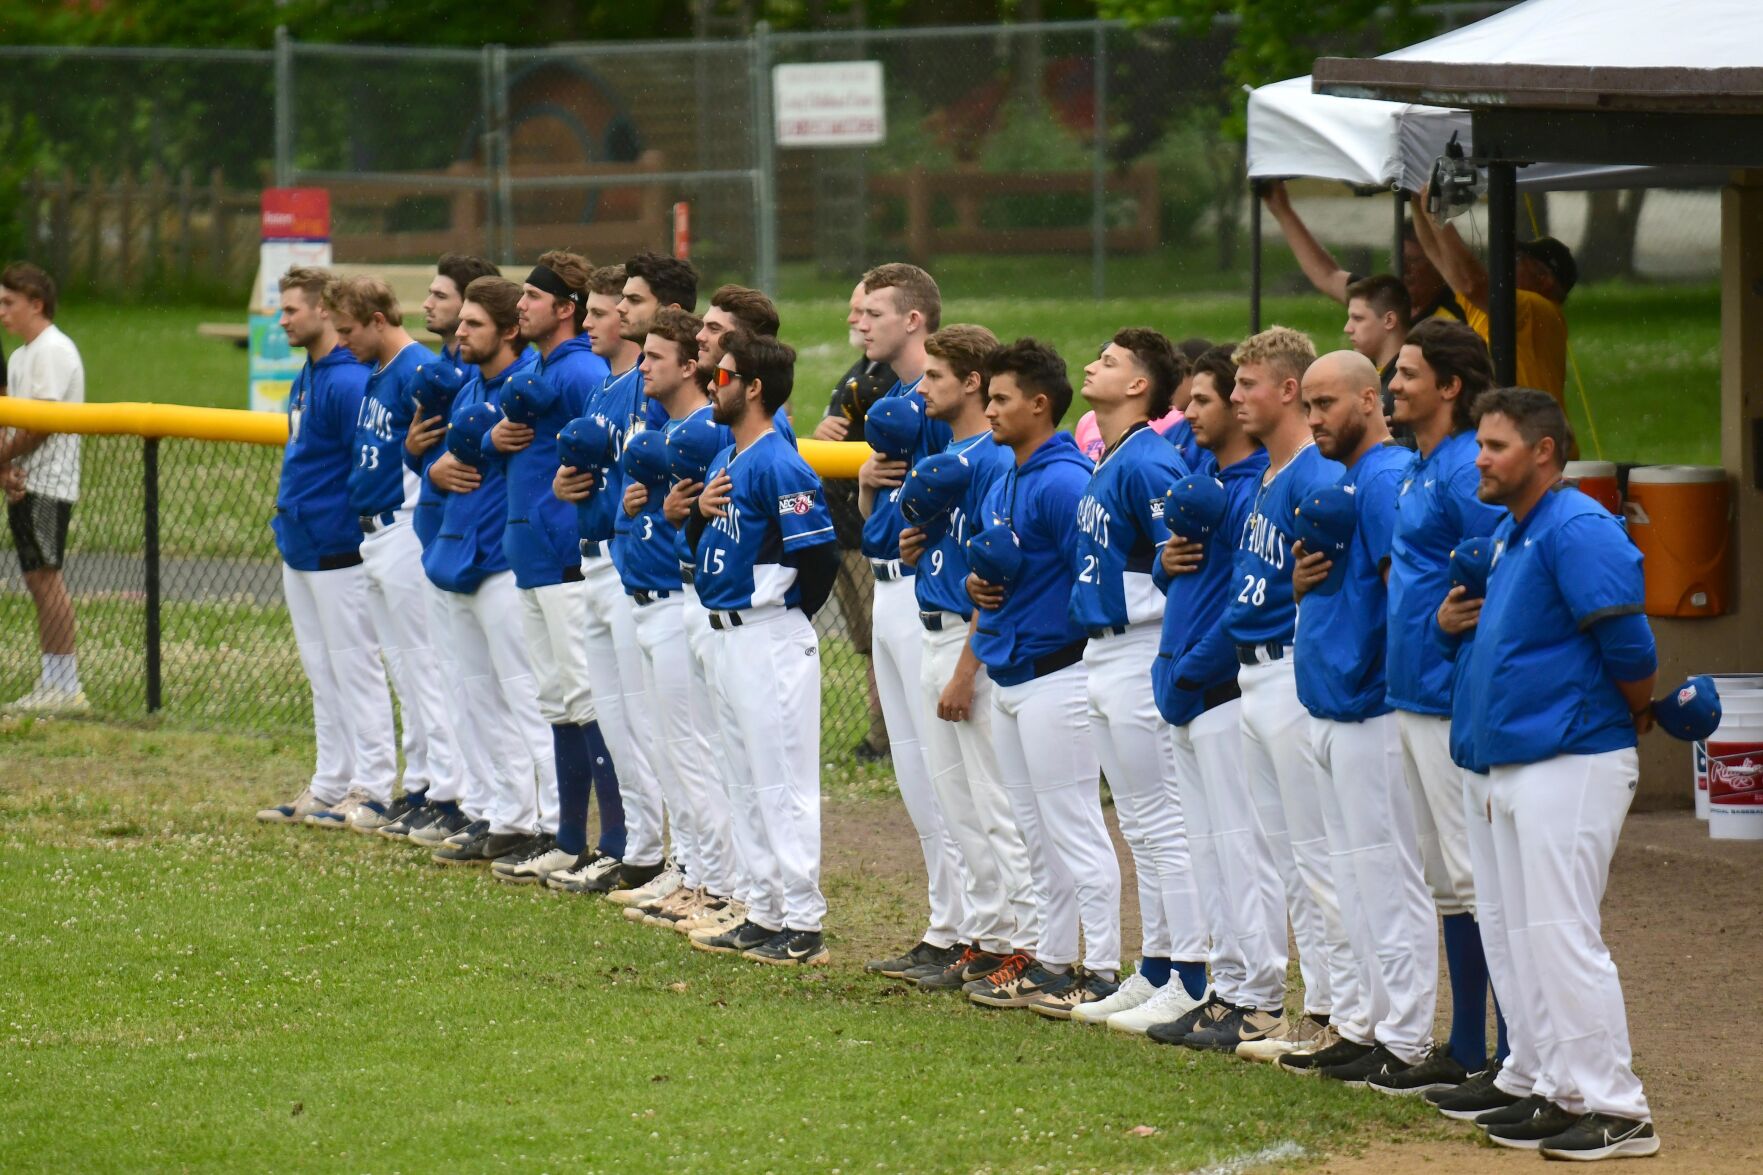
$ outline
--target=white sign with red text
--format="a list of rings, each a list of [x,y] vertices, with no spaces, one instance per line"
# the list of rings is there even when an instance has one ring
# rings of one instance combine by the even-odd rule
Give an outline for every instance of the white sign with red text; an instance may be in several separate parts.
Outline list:
[[[865,146],[882,143],[886,137],[885,101],[882,63],[873,61],[814,64],[784,64],[773,68],[773,103],[777,145],[787,147]]]

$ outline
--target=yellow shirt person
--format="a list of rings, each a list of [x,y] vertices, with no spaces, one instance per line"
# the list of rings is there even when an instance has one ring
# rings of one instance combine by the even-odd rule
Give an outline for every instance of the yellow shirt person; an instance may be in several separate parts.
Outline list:
[[[1516,385],[1546,391],[1558,401],[1563,401],[1566,375],[1567,326],[1560,304],[1537,292],[1520,288],[1516,294]],[[1464,304],[1466,323],[1485,341],[1490,341],[1490,326],[1487,311],[1471,303]]]

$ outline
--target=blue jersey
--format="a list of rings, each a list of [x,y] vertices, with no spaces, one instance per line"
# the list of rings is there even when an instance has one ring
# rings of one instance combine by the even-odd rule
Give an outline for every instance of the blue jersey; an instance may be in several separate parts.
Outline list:
[[[1298,605],[1294,664],[1299,699],[1312,715],[1337,722],[1358,722],[1390,712],[1385,697],[1385,632],[1388,614],[1384,570],[1388,563],[1400,484],[1413,453],[1393,443],[1374,447],[1344,472],[1339,483],[1354,490],[1357,522],[1344,557],[1347,565],[1338,590],[1325,594],[1310,593]]]
[[[1233,644],[1224,633],[1221,619],[1234,582],[1235,541],[1246,523],[1268,464],[1266,452],[1257,448],[1247,457],[1219,471],[1211,454],[1204,452],[1204,462],[1198,472],[1211,474],[1224,484],[1228,501],[1225,516],[1204,543],[1202,561],[1195,571],[1170,578],[1157,566],[1153,581],[1166,588],[1166,601],[1158,657],[1152,672],[1153,692],[1163,718],[1173,725],[1186,725],[1204,710],[1204,692],[1235,681],[1239,665]]]
[[[1481,761],[1475,742],[1473,727],[1474,696],[1465,684],[1472,660],[1474,628],[1455,636],[1447,633],[1436,624],[1436,616],[1432,633],[1437,648],[1451,664],[1451,722],[1449,743],[1452,760],[1457,767],[1483,774],[1487,773],[1487,765]]]
[[[409,473],[402,459],[404,440],[415,411],[412,385],[417,367],[435,360],[434,353],[412,341],[389,362],[369,375],[356,421],[353,461],[348,480],[350,507],[359,515],[375,515],[407,506],[419,480]]]
[[[1013,450],[995,443],[989,430],[951,443],[945,451],[960,454],[968,463],[972,472],[966,492],[950,513],[947,533],[936,543],[928,545],[918,561],[915,590],[919,608],[924,611],[947,611],[970,619],[974,607],[964,584],[969,571],[964,543],[983,526],[983,503],[994,485],[1014,466]]]
[[[1007,686],[1034,679],[1036,660],[1085,641],[1085,631],[1071,620],[1069,604],[1076,571],[1070,555],[1078,542],[1077,507],[1094,468],[1068,432],[1057,432],[1022,463],[1009,469],[990,491],[983,506],[983,526],[1008,525],[1017,537],[1023,559],[1017,582],[1006,590],[1002,606],[997,611],[980,611],[971,647],[997,684]]]
[[[690,566],[690,553],[685,551],[685,533],[667,521],[663,509],[666,494],[651,489],[644,505],[632,521],[628,535],[620,539],[617,566],[627,593],[669,591],[679,590],[682,582],[682,560]],[[713,410],[708,403],[677,420],[664,417],[659,427],[668,436],[684,421]]]
[[[1136,425],[1111,450],[1103,454],[1078,505],[1078,540],[1072,554],[1076,576],[1069,602],[1071,618],[1079,628],[1098,629],[1133,625],[1161,618],[1166,601],[1151,577],[1167,532],[1163,522],[1163,495],[1190,472],[1177,451],[1147,424]]]
[[[608,365],[592,351],[587,335],[579,335],[563,342],[537,362],[538,369],[559,393],[558,403],[532,423],[534,438],[524,450],[503,456],[487,443],[483,448],[488,459],[501,465],[507,478],[507,522],[502,546],[519,588],[530,589],[554,585],[579,569],[580,557],[576,514],[571,504],[556,498],[552,484],[558,468],[556,436],[568,422],[581,414],[589,397],[605,380]]]
[[[353,457],[354,431],[370,370],[340,345],[315,362],[309,357],[293,382],[288,401],[289,428],[272,526],[279,552],[287,565],[297,570],[314,571],[332,560],[358,552],[361,536],[358,514],[349,503],[348,477]]]
[[[864,521],[861,548],[864,555],[873,560],[897,560],[899,556],[899,535],[907,526],[898,506],[899,487],[877,491],[871,513]],[[917,444],[909,456],[907,463],[909,468],[930,455],[944,451],[953,440],[952,430],[945,422],[932,419],[927,415]],[[897,381],[886,395],[912,397],[923,403],[922,395],[917,390],[923,377],[908,384]],[[901,567],[902,573],[913,574],[913,568]]]
[[[689,577],[694,563],[694,555],[689,546],[685,532],[681,530],[675,532],[679,567],[684,573],[683,579]],[[780,407],[773,417],[774,431],[793,449],[798,447],[797,440],[784,408]],[[670,430],[686,420],[705,415],[714,416],[714,407],[707,402],[701,407],[696,408],[678,421],[668,421],[663,410],[662,418]],[[723,448],[732,447],[735,443],[733,432],[727,425],[716,424],[716,428]]]
[[[1509,517],[1495,533],[1494,562],[1474,641],[1459,652],[1471,658],[1465,685],[1472,697],[1470,716],[1476,761],[1487,766],[1533,763],[1561,755],[1586,755],[1634,747],[1637,738],[1626,702],[1605,666],[1599,642],[1591,629],[1600,622],[1643,612],[1642,557],[1613,515],[1577,490],[1560,488],[1545,494],[1521,523]]]
[[[819,477],[784,438],[771,430],[738,452],[732,447],[720,454],[710,467],[706,485],[726,469],[731,479],[731,495],[725,516],[711,520],[697,539],[694,586],[703,605],[713,611],[750,609],[772,605],[796,606],[800,601],[796,570],[790,561],[804,550],[836,541]]]
[[[1508,513],[1477,499],[1479,476],[1474,464],[1479,448],[1474,432],[1466,431],[1445,438],[1427,456],[1415,456],[1400,490],[1388,581],[1387,694],[1391,707],[1411,712],[1438,715],[1450,714],[1451,670],[1430,637],[1437,609],[1450,590],[1448,567],[1451,549],[1465,539],[1492,535]]]
[[[437,443],[417,457],[404,450],[403,457],[406,466],[419,477],[419,487],[417,500],[412,517],[414,530],[425,552],[440,529],[444,506],[444,496],[425,476],[429,468],[445,449],[444,443]],[[477,365],[462,363],[458,357],[457,344],[450,348],[444,346],[439,356],[441,360],[457,364],[464,369],[467,382],[478,377]]]
[[[602,543],[612,540],[623,518],[622,497],[626,481],[619,461],[627,434],[647,427],[647,399],[642,393],[643,379],[639,366],[634,366],[620,374],[607,376],[602,386],[589,397],[582,411],[583,415],[596,417],[612,432],[614,440],[613,460],[609,468],[596,472],[598,484],[594,493],[585,501],[576,504],[578,535],[581,540]]]
[[[1197,470],[1207,455],[1194,437],[1191,423],[1184,417],[1163,435],[1168,442],[1175,448],[1190,471]]]
[[[464,494],[445,494],[440,530],[422,556],[423,568],[430,581],[444,590],[466,594],[474,593],[485,577],[511,569],[502,543],[507,523],[507,479],[499,463],[489,461],[480,471],[482,478],[479,488]],[[486,380],[480,374],[462,388],[453,401],[452,420],[458,422],[469,407],[482,402],[498,405],[511,378],[535,365],[537,353],[528,349],[496,377]]]
[[[1309,493],[1337,481],[1343,472],[1341,464],[1322,457],[1313,444],[1308,442],[1270,481],[1262,485],[1239,535],[1233,563],[1233,579],[1224,617],[1224,631],[1236,644],[1291,643],[1297,611],[1293,599],[1291,548],[1295,508]]]

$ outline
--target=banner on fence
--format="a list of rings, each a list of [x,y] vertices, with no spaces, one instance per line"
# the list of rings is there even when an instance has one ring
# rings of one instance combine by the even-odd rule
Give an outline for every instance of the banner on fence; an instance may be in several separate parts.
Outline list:
[[[785,147],[867,146],[885,142],[886,132],[883,69],[879,60],[817,64],[781,64],[773,68],[773,91],[777,145]]]
[[[262,192],[259,265],[249,310],[249,407],[255,411],[284,412],[291,385],[305,357],[295,354],[279,324],[279,278],[292,266],[328,266],[332,263],[329,193],[324,189],[271,189]]]

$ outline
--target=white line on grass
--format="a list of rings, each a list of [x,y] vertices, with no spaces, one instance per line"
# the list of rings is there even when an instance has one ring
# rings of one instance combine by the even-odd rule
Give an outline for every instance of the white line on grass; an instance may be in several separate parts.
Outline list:
[[[1248,1154],[1242,1155],[1198,1170],[1192,1175],[1240,1175],[1271,1164],[1286,1162],[1302,1157],[1305,1153],[1304,1148],[1295,1142],[1287,1140]]]

